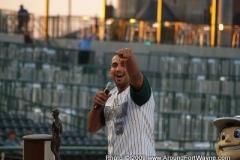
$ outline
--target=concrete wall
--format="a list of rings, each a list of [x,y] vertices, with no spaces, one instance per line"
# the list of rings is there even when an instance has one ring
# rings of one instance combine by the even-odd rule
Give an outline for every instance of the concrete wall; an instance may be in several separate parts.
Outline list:
[[[158,45],[160,44],[153,44],[149,46],[148,46],[142,43],[138,43],[118,42],[112,42],[106,41],[104,42],[100,41],[93,41],[92,45],[92,49],[96,51],[96,55],[98,56],[102,56],[104,52],[113,52],[113,53],[119,49],[124,48],[130,48],[135,52],[142,53],[146,53],[158,51],[170,52],[179,53],[186,53],[190,55],[202,56],[221,57],[240,57],[240,48],[236,48],[210,47],[189,46],[185,45],[174,45],[164,44]],[[63,40],[58,40],[59,45],[62,46],[67,46],[73,48],[77,48],[77,45],[78,41],[74,40],[67,40],[61,39]]]
[[[149,46],[148,46],[143,43],[137,43],[121,42],[99,41],[95,41],[95,39],[92,43],[92,48],[96,53],[96,57],[101,57],[104,53],[109,52],[113,52],[113,53],[119,49],[124,48],[131,48],[134,52],[139,53],[146,53],[158,51],[158,52],[162,51],[166,52],[179,53],[186,53],[190,55],[202,56],[219,57],[240,57],[240,48],[233,48],[213,47],[204,47],[194,46],[180,45],[158,44],[153,44]],[[57,39],[59,40],[55,40],[59,47],[70,48],[72,48],[77,49],[77,45],[79,41],[80,40],[62,39]],[[16,36],[12,35],[0,34],[0,41],[6,41],[18,43],[23,43],[23,39],[22,36]]]

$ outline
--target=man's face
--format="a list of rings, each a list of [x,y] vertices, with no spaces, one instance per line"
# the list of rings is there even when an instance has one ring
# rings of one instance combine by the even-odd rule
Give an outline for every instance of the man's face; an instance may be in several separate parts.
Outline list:
[[[115,55],[112,59],[111,67],[110,71],[110,75],[113,79],[118,88],[118,89],[123,90],[129,86],[129,76],[127,72],[125,63],[121,62],[120,61],[120,57],[117,55]]]
[[[58,116],[58,112],[54,110],[53,112],[52,110],[52,115],[53,117],[57,117]]]
[[[236,160],[240,159],[240,126],[233,126],[235,127],[224,128],[220,134],[216,147],[216,154],[219,156],[230,156],[231,160]]]
[[[12,133],[9,135],[9,139],[13,141],[16,140],[16,134]]]

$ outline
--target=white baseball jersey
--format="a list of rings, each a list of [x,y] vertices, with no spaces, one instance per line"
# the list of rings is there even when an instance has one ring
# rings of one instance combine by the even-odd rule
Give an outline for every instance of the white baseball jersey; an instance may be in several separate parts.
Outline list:
[[[108,154],[114,156],[134,156],[138,155],[145,156],[155,156],[154,130],[154,110],[155,104],[153,94],[148,82],[146,78],[144,77],[143,85],[140,91],[136,93],[130,86],[122,92],[118,94],[118,91],[116,87],[110,92],[112,95],[108,100],[101,115],[103,126],[105,124],[108,138]]]

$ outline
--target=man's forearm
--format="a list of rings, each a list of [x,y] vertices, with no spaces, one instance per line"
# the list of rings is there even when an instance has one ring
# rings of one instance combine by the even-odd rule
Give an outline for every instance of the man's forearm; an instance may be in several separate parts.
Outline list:
[[[130,57],[126,63],[127,71],[129,75],[129,80],[131,85],[137,90],[139,90],[141,88],[143,81],[143,77],[141,73],[137,62],[135,58],[136,57],[131,56],[133,57]]]
[[[87,126],[88,124],[88,131],[92,133],[97,131],[100,130],[102,126],[101,121],[100,115],[101,109],[91,109],[90,113],[88,115]]]

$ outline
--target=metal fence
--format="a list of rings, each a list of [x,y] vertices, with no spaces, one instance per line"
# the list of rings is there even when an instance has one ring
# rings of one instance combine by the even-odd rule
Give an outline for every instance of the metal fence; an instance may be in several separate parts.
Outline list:
[[[106,19],[104,20],[98,17],[80,16],[50,16],[46,17],[42,16],[35,16],[31,13],[28,28],[32,36],[33,37],[38,39],[47,38],[55,38],[64,37],[76,39],[78,38],[82,38],[86,32],[90,31],[96,35],[96,39],[115,41],[140,42],[145,43],[148,45],[152,43],[157,43],[156,38],[157,22],[147,21],[138,21],[135,23],[131,23],[127,20],[115,18]],[[163,21],[161,25],[162,27],[161,43],[175,44],[180,45],[189,45],[206,46],[210,46],[210,30],[211,26],[204,24],[193,24],[185,22],[171,22]],[[0,9],[0,32],[11,34],[18,34],[17,27],[18,23],[16,11],[12,11]],[[220,44],[218,45],[233,47],[239,47],[240,43],[239,34],[239,26],[228,25],[224,25],[224,29],[220,33],[224,35],[228,35],[229,38],[225,39],[224,44]],[[101,28],[104,28],[104,32],[100,33]],[[48,26],[46,26],[46,19],[48,19]],[[140,23],[143,22],[143,25]]]

